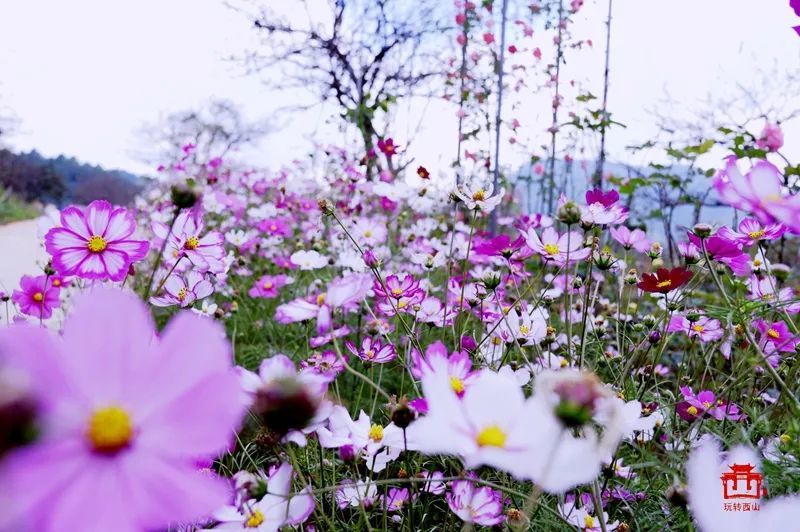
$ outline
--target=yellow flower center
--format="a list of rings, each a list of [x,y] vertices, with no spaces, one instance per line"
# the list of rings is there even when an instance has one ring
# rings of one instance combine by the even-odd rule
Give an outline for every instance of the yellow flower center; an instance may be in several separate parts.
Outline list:
[[[364,352],[365,356],[370,359],[374,358],[375,354],[375,351],[372,349],[370,349]]]
[[[256,528],[260,526],[264,521],[264,515],[260,511],[256,510],[256,511],[252,512],[244,524],[244,528]]]
[[[277,231],[278,228],[277,225],[273,224],[269,227],[270,231],[274,232]]]
[[[491,343],[495,345],[499,345],[502,343],[502,339],[500,337],[496,336],[491,339]]]
[[[555,255],[559,253],[559,249],[557,245],[555,244],[549,243],[551,244],[545,244],[544,247],[545,250],[548,255]]]
[[[451,387],[455,393],[459,394],[464,391],[464,384],[463,380],[455,376],[450,376],[450,383]]]
[[[399,301],[397,305],[398,309],[402,309],[406,307],[408,303],[405,301]]]
[[[594,517],[590,515],[586,515],[584,518],[584,528],[588,528],[589,529],[594,528],[594,521],[595,521]]]
[[[96,451],[104,453],[114,453],[127,446],[133,437],[133,428],[131,418],[127,411],[118,406],[110,406],[95,410],[90,418],[86,433],[87,438]]]
[[[670,287],[672,283],[672,281],[668,279],[667,279],[656,284],[657,287],[660,288]]]
[[[702,325],[696,324],[694,325],[692,325],[691,328],[692,330],[698,333],[702,333],[704,331],[704,327]]]
[[[184,301],[188,293],[188,291],[185,287],[180,289],[177,295],[177,299],[180,301]]]
[[[485,428],[477,435],[476,442],[481,447],[489,446],[494,447],[504,447],[507,437],[504,431],[496,425],[492,425]]]
[[[403,292],[403,290],[399,288],[393,288],[391,291],[392,295],[396,296],[400,296]]]
[[[318,306],[322,306],[325,301],[326,294],[322,293],[322,294],[317,295],[316,299],[316,303]]]
[[[529,327],[525,325],[521,325],[519,329],[521,334],[524,335],[528,335],[530,331]]]
[[[268,282],[263,283],[263,287],[265,290],[269,290],[273,288],[273,286],[274,286],[272,282],[266,281]]]
[[[368,230],[364,232],[364,237],[369,238],[373,236],[373,232]]]
[[[756,230],[758,231],[753,231],[748,233],[748,236],[752,239],[757,240],[755,239],[759,239],[764,236],[765,233],[764,230]]]
[[[786,434],[782,434],[779,439],[783,445],[788,444],[792,439],[790,435]]]
[[[37,302],[42,302],[44,298],[43,293],[41,292],[37,292],[33,294],[33,300]]]
[[[767,332],[767,336],[774,339],[779,339],[780,337],[780,333],[775,329],[774,328],[770,328]]]
[[[712,403],[708,401],[704,401],[706,402],[703,402],[703,406],[705,409],[709,409],[712,405]]]
[[[107,246],[107,244],[103,237],[97,235],[93,235],[88,241],[87,246],[90,252],[95,253],[99,253],[105,250]]]
[[[198,247],[199,243],[199,239],[195,236],[192,236],[187,239],[184,245],[184,248],[188,250],[194,250]]]
[[[61,281],[58,279],[53,279],[52,281],[52,285],[56,287],[58,287],[61,285]]]
[[[687,408],[687,412],[691,415],[693,416],[697,415],[698,411],[698,409],[694,406],[692,405]]]
[[[475,201],[481,201],[485,200],[486,196],[486,192],[484,189],[480,189],[473,193],[472,199]]]
[[[372,424],[372,425],[369,431],[368,436],[373,442],[378,443],[383,440],[384,434],[384,430],[382,426],[378,424]]]

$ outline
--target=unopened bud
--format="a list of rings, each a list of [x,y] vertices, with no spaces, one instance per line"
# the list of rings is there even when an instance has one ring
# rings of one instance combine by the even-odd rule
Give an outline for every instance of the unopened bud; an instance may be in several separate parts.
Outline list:
[[[568,225],[574,224],[580,221],[581,217],[581,211],[579,206],[574,201],[569,201],[559,207],[556,214],[559,221]]]

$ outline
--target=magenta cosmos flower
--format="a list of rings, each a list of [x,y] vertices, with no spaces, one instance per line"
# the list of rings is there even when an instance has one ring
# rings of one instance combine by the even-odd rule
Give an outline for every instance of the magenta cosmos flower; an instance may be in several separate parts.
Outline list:
[[[754,322],[755,327],[760,333],[761,339],[764,344],[771,344],[772,350],[783,352],[794,352],[800,340],[790,332],[786,323],[781,321],[770,323],[760,319]]]
[[[248,292],[249,297],[269,299],[278,297],[281,288],[292,282],[292,278],[285,275],[280,275],[274,276],[268,275],[264,275],[254,283]]]
[[[42,319],[47,319],[51,317],[53,309],[60,307],[60,289],[51,282],[46,275],[42,275],[35,277],[26,275],[21,278],[20,285],[20,290],[15,290],[12,295],[12,301],[17,304],[22,313]]]
[[[682,332],[686,334],[691,338],[698,338],[702,342],[716,341],[722,338],[724,332],[719,321],[705,316],[701,316],[694,321],[690,321],[686,316],[675,314],[670,321],[668,327],[668,332]]]
[[[135,531],[159,529],[204,518],[225,504],[230,494],[227,482],[198,470],[196,463],[226,450],[245,410],[238,381],[231,367],[231,353],[221,325],[186,311],[172,320],[159,339],[147,307],[132,294],[116,290],[98,289],[77,297],[60,336],[45,329],[24,325],[0,330],[0,354],[25,360],[36,368],[31,381],[40,399],[39,440],[9,453],[0,465],[0,530],[60,531],[76,528],[88,531]]]
[[[131,265],[145,257],[149,248],[149,242],[132,238],[136,228],[134,216],[129,210],[122,208],[114,208],[108,201],[97,200],[90,203],[84,210],[74,205],[66,208],[61,212],[60,220],[62,226],[50,229],[45,237],[45,248],[53,257],[53,267],[63,275],[73,275],[87,279],[121,281],[127,274]]]
[[[737,405],[732,403],[726,403],[723,399],[717,398],[713,391],[707,390],[700,391],[695,395],[691,387],[681,385],[680,390],[684,398],[684,400],[676,404],[676,411],[681,418],[687,421],[693,421],[697,418],[707,416],[718,420],[722,420],[726,418],[732,420],[738,420],[747,416],[742,413]]]

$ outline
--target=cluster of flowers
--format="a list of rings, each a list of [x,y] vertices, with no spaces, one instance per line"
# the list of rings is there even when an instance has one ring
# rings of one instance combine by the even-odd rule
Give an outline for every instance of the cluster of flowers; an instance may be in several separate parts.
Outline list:
[[[271,530],[298,525],[335,528],[327,504],[357,520],[390,514],[393,521],[424,519],[415,508],[442,500],[447,511],[468,524],[522,526],[547,494],[560,495],[556,517],[583,530],[615,530],[628,507],[652,498],[625,457],[648,451],[678,458],[685,445],[698,446],[701,429],[734,427],[780,399],[795,409],[797,400],[778,373],[800,342],[792,317],[800,305],[787,281],[789,269],[768,259],[768,244],[800,229],[795,197],[784,193],[778,169],[762,161],[743,177],[732,160],[714,181],[721,198],[751,215],[734,228],[697,225],[678,246],[684,265],[666,268],[662,248],[640,228],[626,227],[630,214],[616,191],[590,190],[581,203],[562,197],[554,214],[498,215],[498,235],[480,229],[486,216],[502,206],[506,192],[474,179],[452,189],[435,187],[426,170],[405,181],[386,171],[371,181],[344,151],[328,147],[323,179],[300,179],[314,173],[300,166],[274,174],[235,171],[218,158],[199,169],[183,162],[164,169],[164,180],[140,199],[135,210],[100,202],[64,208],[43,237],[51,259],[39,277],[24,277],[11,297],[18,313],[0,332],[0,415],[4,424],[0,446],[0,530],[142,530],[186,523],[205,528]],[[706,475],[719,479],[719,451],[708,441],[690,455],[688,479],[692,513],[703,528],[712,529],[723,508],[707,510]],[[746,371],[758,397],[731,396],[717,372]],[[694,290],[714,283],[728,307],[693,308]],[[785,524],[800,508],[794,499],[769,503],[771,522]],[[390,137],[377,145],[386,158],[397,152]],[[319,450],[319,461],[297,459],[301,448]],[[185,188],[186,177],[207,176],[198,189]],[[164,330],[158,332],[153,317],[173,316]]]

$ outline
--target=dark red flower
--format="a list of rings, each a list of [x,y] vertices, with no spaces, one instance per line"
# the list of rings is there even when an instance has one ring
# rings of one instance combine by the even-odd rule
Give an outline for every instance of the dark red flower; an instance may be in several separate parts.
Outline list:
[[[390,157],[396,154],[398,146],[395,145],[392,138],[387,138],[385,139],[379,139],[377,143],[377,147],[382,153],[388,157]]]
[[[428,179],[430,178],[430,174],[428,170],[423,166],[419,166],[417,170],[417,172],[418,176],[422,179]]]
[[[659,268],[655,274],[649,273],[642,274],[642,279],[637,284],[638,288],[646,292],[660,293],[665,294],[686,284],[693,275],[691,271],[684,267],[678,267],[671,270],[664,268]]]

